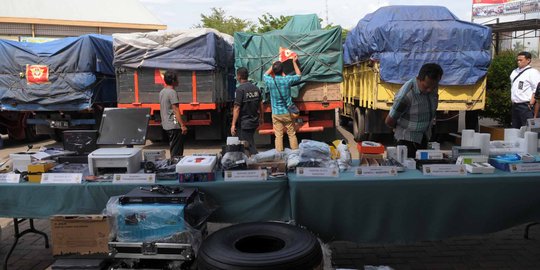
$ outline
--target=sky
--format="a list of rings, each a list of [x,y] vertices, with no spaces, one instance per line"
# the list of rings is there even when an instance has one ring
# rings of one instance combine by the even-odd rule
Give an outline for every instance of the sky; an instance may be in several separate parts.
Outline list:
[[[471,9],[473,0],[410,0],[406,1],[400,0],[285,0],[278,1],[241,0],[158,0],[139,0],[164,24],[170,29],[187,29],[201,23],[201,14],[210,15],[212,7],[221,8],[225,11],[226,15],[248,20],[257,23],[257,18],[264,14],[269,13],[275,17],[282,15],[289,15],[314,13],[323,19],[323,26],[326,25],[326,17],[328,14],[328,21],[334,25],[340,25],[344,28],[350,29],[356,25],[358,21],[368,14],[383,6],[394,5],[403,5],[405,1],[409,5],[437,5],[444,6],[462,20],[471,22]]]

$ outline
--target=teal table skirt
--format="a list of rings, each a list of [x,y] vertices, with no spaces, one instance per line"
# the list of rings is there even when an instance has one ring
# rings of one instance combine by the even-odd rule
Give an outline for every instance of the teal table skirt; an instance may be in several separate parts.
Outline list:
[[[344,173],[337,179],[311,179],[299,178],[294,175],[289,175],[292,214],[297,223],[306,227],[317,234],[325,241],[341,240],[384,243],[442,239],[447,237],[488,233],[494,232],[531,221],[540,221],[540,173],[512,174],[500,171],[490,175],[469,175],[462,177],[446,177],[424,176],[417,170],[400,173],[398,177],[364,178],[355,177],[353,173]]]
[[[66,214],[101,214],[111,196],[123,195],[141,184],[113,184],[109,182],[93,183],[86,182],[81,184],[38,184],[30,183],[8,184],[0,184],[0,217],[35,218],[47,218],[53,215]],[[210,221],[232,223],[273,220],[291,220],[290,205],[287,181],[283,180],[272,180],[261,182],[226,182],[220,177],[216,182],[180,183],[176,181],[157,181],[156,184],[169,185],[179,185],[197,188],[215,201],[221,207],[211,216]]]

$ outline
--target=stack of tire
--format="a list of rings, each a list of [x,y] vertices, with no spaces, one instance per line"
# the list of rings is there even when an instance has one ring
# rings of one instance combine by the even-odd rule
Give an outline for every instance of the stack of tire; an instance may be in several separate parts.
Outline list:
[[[316,237],[306,230],[288,224],[273,222],[255,222],[253,223],[246,223],[230,226],[215,232],[204,240],[198,253],[197,264],[199,270],[213,270],[217,269],[236,270],[305,270],[322,269],[322,252],[321,247]]]

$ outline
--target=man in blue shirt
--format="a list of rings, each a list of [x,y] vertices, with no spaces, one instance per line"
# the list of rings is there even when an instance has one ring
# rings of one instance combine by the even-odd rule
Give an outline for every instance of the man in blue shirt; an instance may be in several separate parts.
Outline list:
[[[431,136],[431,128],[435,119],[438,102],[438,86],[443,74],[443,69],[437,64],[433,63],[429,63],[422,66],[417,77],[408,81],[403,85],[394,98],[394,103],[384,122],[391,128],[394,128],[394,136],[397,141],[397,145],[407,145],[408,157],[414,157],[417,149],[427,149],[427,143]]]
[[[291,85],[300,81],[301,72],[297,63],[297,55],[292,60],[296,75],[284,75],[282,62],[276,61],[265,73],[263,78],[270,94],[272,113],[272,121],[275,138],[275,147],[277,151],[284,151],[283,138],[284,129],[286,131],[288,136],[291,149],[298,149],[298,143],[295,129],[294,120],[288,111],[287,108],[293,103],[291,95]]]

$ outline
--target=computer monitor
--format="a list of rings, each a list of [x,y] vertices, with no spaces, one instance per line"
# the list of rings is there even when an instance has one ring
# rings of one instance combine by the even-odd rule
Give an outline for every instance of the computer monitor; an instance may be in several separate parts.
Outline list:
[[[106,108],[103,113],[99,131],[99,135],[97,143],[101,145],[125,145],[129,146],[136,145],[144,145],[146,142],[146,136],[150,115],[150,108]]]
[[[69,151],[74,151],[78,155],[87,154],[97,149],[97,144],[98,130],[68,130],[63,132],[63,142],[64,150]]]

